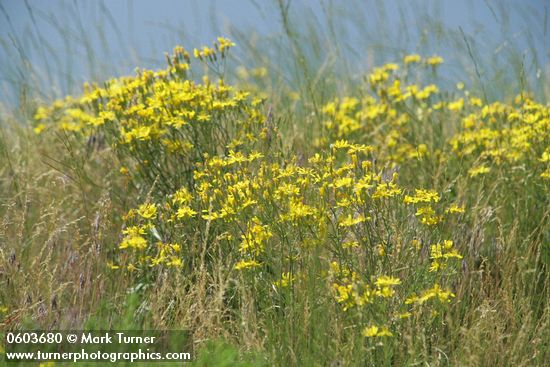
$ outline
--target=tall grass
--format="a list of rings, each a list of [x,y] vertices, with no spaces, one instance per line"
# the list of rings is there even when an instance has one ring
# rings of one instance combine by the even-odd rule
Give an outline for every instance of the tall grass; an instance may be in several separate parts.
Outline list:
[[[155,139],[118,144],[132,120],[119,111],[116,119],[100,127],[75,133],[56,128],[59,118],[54,115],[43,134],[35,134],[37,106],[46,106],[63,94],[81,95],[80,81],[102,83],[110,77],[131,73],[133,66],[159,67],[163,59],[144,60],[125,42],[116,17],[105,4],[65,3],[63,15],[41,11],[24,2],[31,26],[24,34],[17,34],[4,3],[0,9],[7,35],[1,38],[3,99],[0,126],[0,328],[82,328],[87,327],[190,328],[198,348],[197,365],[543,365],[550,357],[550,218],[548,180],[541,179],[549,146],[547,124],[527,140],[529,144],[517,160],[487,161],[489,139],[469,153],[452,149],[451,140],[468,131],[462,119],[478,109],[468,105],[457,112],[435,109],[435,102],[387,103],[410,120],[405,129],[389,117],[362,121],[358,130],[342,133],[327,105],[345,103],[345,97],[356,98],[360,108],[370,109],[366,97],[378,93],[368,79],[373,68],[412,53],[447,56],[437,72],[428,67],[416,73],[407,71],[401,80],[424,86],[435,82],[445,103],[477,95],[485,107],[498,100],[529,116],[529,95],[544,107],[549,92],[543,42],[548,40],[548,10],[537,12],[506,1],[485,3],[500,29],[477,25],[474,32],[444,22],[440,2],[322,2],[316,7],[281,0],[258,5],[260,13],[277,15],[280,30],[261,36],[233,27],[226,31],[238,46],[219,63],[192,61],[193,73],[172,77],[176,82],[208,75],[213,82],[218,77],[262,100],[215,116],[211,125],[189,125],[187,130],[173,131],[173,141],[192,142],[196,153],[177,156]],[[317,153],[334,160],[334,171],[357,158],[334,151],[334,143],[341,139],[372,146],[374,151],[358,157],[381,183],[397,182],[405,192],[394,201],[368,201],[368,214],[376,219],[348,231],[341,225],[346,209],[332,209],[331,215],[293,218],[294,223],[278,220],[288,208],[275,193],[285,168],[297,166],[328,177],[299,187],[301,203],[321,213],[342,198],[337,193],[322,195],[321,183],[334,184],[333,172],[307,161]],[[433,284],[429,245],[451,238],[464,258],[437,279],[457,296],[448,304],[426,308],[406,321],[388,321],[412,293],[420,294]],[[333,285],[362,287],[385,274],[402,278],[394,301],[344,310]],[[148,266],[146,262],[158,255],[156,246],[147,247],[147,257],[121,248],[127,227],[154,223],[148,242],[182,242],[182,267],[164,265]],[[420,225],[414,210],[402,203],[404,194],[413,194],[415,188],[434,189],[441,195],[440,211],[454,203],[465,204],[465,213],[429,228]],[[199,217],[216,211],[229,198],[231,177],[252,181],[265,176],[248,195],[258,203],[253,216],[243,209],[232,223]],[[238,249],[241,239],[257,218],[272,231],[260,256]],[[167,221],[175,212],[174,193],[183,186],[193,197],[184,203],[198,215],[184,218],[189,222]],[[228,160],[233,149],[246,155],[261,152],[259,161],[214,171],[216,157]],[[489,122],[491,115],[476,120],[495,130],[521,130],[507,110]],[[390,325],[394,336],[371,339],[360,334],[374,321]],[[200,184],[215,186],[222,198],[200,201]],[[234,264],[254,258],[263,264],[261,270],[237,271]],[[45,23],[62,42],[63,51],[54,48],[41,28]],[[155,89],[148,84],[131,96],[146,104]],[[513,14],[519,13],[527,26],[518,34],[511,34]],[[138,214],[144,204],[155,204],[158,212],[152,219]],[[70,102],[62,108],[79,108],[94,116],[98,107]],[[388,143],[394,131],[400,134],[395,139],[408,150],[399,152]],[[491,172],[476,176],[471,170],[491,163]],[[185,29],[169,30],[178,41],[185,41]],[[353,239],[361,243],[359,251],[342,247]],[[33,65],[29,52],[45,61],[41,66]],[[123,270],[127,265],[144,265],[138,272]],[[359,205],[348,212],[354,219],[364,207]],[[505,134],[496,147],[510,148]],[[258,140],[245,143],[244,129]],[[346,271],[358,273],[359,280],[350,281]],[[421,251],[407,253],[419,239]],[[469,96],[455,86],[464,81]],[[358,165],[349,178],[360,179]],[[342,269],[329,269],[334,260]],[[94,14],[90,28],[86,13]],[[149,123],[136,117],[137,125]]]

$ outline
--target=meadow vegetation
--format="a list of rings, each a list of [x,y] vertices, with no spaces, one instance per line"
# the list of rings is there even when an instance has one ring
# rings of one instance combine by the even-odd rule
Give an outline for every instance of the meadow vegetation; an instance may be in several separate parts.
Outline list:
[[[193,48],[175,47],[161,70],[137,69],[134,74],[86,84],[80,92],[50,102],[33,100],[2,116],[0,143],[0,242],[0,324],[3,331],[14,328],[80,328],[190,329],[196,345],[196,365],[481,365],[543,365],[550,357],[550,110],[541,88],[528,89],[520,82],[517,93],[491,98],[486,88],[469,88],[460,80],[450,82],[439,73],[446,60],[435,54],[404,53],[392,63],[379,64],[357,77],[350,75],[337,86],[307,61],[311,45],[297,36],[284,6],[279,9],[293,58],[286,60],[296,68],[297,81],[277,78],[277,65],[243,63],[231,56],[241,44],[220,36],[212,45]]]

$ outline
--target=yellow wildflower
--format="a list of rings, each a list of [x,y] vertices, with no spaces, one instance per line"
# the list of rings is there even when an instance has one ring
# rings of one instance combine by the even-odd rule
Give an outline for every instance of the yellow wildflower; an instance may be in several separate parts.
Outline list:
[[[295,279],[295,278],[292,274],[288,272],[284,272],[281,276],[281,279],[272,284],[279,288],[284,288],[289,286]]]
[[[375,283],[376,285],[380,287],[387,286],[393,286],[401,284],[401,283],[400,279],[394,277],[388,276],[382,276],[378,277]]]
[[[138,210],[138,214],[142,217],[146,219],[151,219],[157,215],[157,209],[155,205],[153,204],[145,203],[140,206]]]
[[[421,56],[416,54],[409,54],[411,55],[406,55],[403,60],[405,64],[417,63],[421,61]]]
[[[432,66],[436,66],[440,64],[444,61],[442,57],[438,56],[427,57],[426,62],[427,64]]]
[[[483,165],[475,167],[474,167],[470,169],[469,170],[468,172],[470,177],[476,177],[476,176],[485,174],[489,172],[490,172],[490,168]]]
[[[253,268],[261,266],[261,263],[260,263],[255,260],[251,260],[247,261],[246,260],[242,260],[237,263],[236,263],[234,267],[236,270],[240,270]]]
[[[456,204],[452,204],[452,205],[444,211],[447,213],[464,213],[465,211],[465,210],[464,206],[459,206]]]
[[[192,209],[188,206],[183,206],[179,208],[178,209],[176,213],[177,218],[181,219],[194,217],[197,213],[197,212]]]
[[[47,126],[43,123],[41,123],[34,127],[33,130],[37,135],[42,133],[46,127]]]
[[[369,327],[365,327],[362,332],[362,335],[366,337],[390,337],[394,335],[389,331],[390,330],[386,327],[379,327],[374,325]]]

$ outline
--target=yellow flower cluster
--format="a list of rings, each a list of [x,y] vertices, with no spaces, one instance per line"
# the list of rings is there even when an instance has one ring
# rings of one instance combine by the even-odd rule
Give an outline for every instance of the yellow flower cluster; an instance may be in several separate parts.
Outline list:
[[[124,216],[125,226],[119,246],[119,257],[109,266],[113,269],[125,269],[138,277],[174,268],[181,272],[191,272],[197,262],[208,269],[213,254],[229,264],[228,272],[249,285],[264,284],[266,289],[278,295],[298,289],[311,279],[322,280],[326,301],[360,327],[366,337],[390,336],[399,331],[399,320],[422,316],[418,309],[431,307],[430,299],[437,298],[443,305],[455,295],[446,287],[451,281],[460,255],[451,240],[443,240],[438,229],[465,210],[437,191],[404,185],[400,180],[399,165],[428,158],[449,159],[430,142],[415,141],[419,121],[431,121],[441,113],[464,114],[467,108],[480,108],[480,100],[463,98],[448,104],[442,103],[438,87],[432,84],[423,87],[408,83],[407,76],[417,64],[433,69],[443,61],[438,57],[423,59],[416,54],[405,57],[403,75],[398,64],[389,64],[374,70],[368,78],[370,93],[361,98],[345,97],[332,100],[322,108],[324,134],[318,142],[317,151],[308,156],[273,148],[283,146],[280,135],[262,109],[263,99],[227,84],[221,79],[213,83],[206,75],[199,84],[192,75],[190,55],[180,46],[167,59],[167,69],[158,71],[141,70],[134,76],[109,80],[104,87],[87,86],[83,95],[76,99],[70,97],[37,110],[38,134],[53,128],[74,132],[76,138],[101,133],[115,150],[121,162],[120,172],[147,195],[147,200]],[[213,46],[194,50],[193,55],[210,66],[225,57],[233,42],[220,37]],[[421,295],[411,294],[409,285],[414,281],[416,289],[426,289]],[[547,164],[550,152],[546,151],[539,161]]]
[[[468,172],[471,178],[491,172],[491,166],[507,166],[524,164],[529,166],[541,177],[546,179],[550,178],[550,166],[548,157],[550,136],[550,107],[537,103],[526,97],[518,96],[512,105],[496,102],[491,104],[474,106],[468,115],[463,118],[462,123],[463,131],[453,137],[450,141],[453,150],[459,158],[472,160],[472,166]]]
[[[432,288],[425,290],[419,297],[415,294],[411,296],[405,300],[405,304],[414,305],[421,305],[430,300],[433,299],[437,300],[442,303],[447,303],[456,296],[450,290],[442,289],[439,284],[435,284]]]
[[[374,326],[364,328],[362,334],[366,337],[376,337],[393,336],[393,334],[389,331],[387,327],[380,327],[373,325]]]
[[[281,279],[273,283],[274,286],[280,288],[282,288],[289,287],[294,280],[295,282],[296,278],[289,272],[285,272],[281,274]]]
[[[349,97],[337,98],[325,105],[322,110],[326,137],[320,139],[318,145],[323,145],[327,136],[329,140],[343,138],[353,141],[367,141],[376,147],[381,159],[385,159],[398,163],[413,159],[422,159],[430,152],[426,143],[414,144],[415,124],[418,120],[425,117],[442,108],[442,104],[436,101],[439,97],[439,90],[437,86],[432,84],[422,87],[415,84],[408,84],[407,80],[410,70],[415,64],[435,67],[443,61],[440,57],[431,57],[424,60],[418,55],[409,55],[404,58],[405,71],[401,72],[398,64],[391,63],[375,69],[367,78],[370,86],[370,93],[366,93],[363,98]]]
[[[219,54],[223,57],[225,57],[227,50],[235,45],[233,42],[226,38],[218,37],[217,42],[215,42],[212,48],[205,46],[200,50],[195,48],[193,53],[194,57],[202,60],[217,61],[217,55]]]
[[[498,102],[487,104],[464,90],[464,85],[460,84],[458,90],[462,91],[463,95],[449,101],[449,97],[440,93],[439,88],[433,84],[422,86],[409,82],[415,65],[427,65],[435,67],[443,62],[442,58],[436,56],[425,59],[413,54],[402,59],[406,67],[402,71],[399,65],[391,63],[375,69],[367,78],[371,91],[361,92],[362,98],[350,96],[335,99],[324,105],[322,112],[326,132],[317,142],[320,147],[332,139],[346,139],[352,142],[366,142],[374,146],[378,153],[378,159],[395,164],[432,157],[442,160],[457,157],[468,164],[467,170],[470,177],[474,178],[491,172],[491,167],[506,164],[527,164],[542,178],[550,178],[550,167],[548,142],[550,138],[550,107],[537,103],[524,95],[518,96],[512,104]],[[450,153],[447,145],[419,141],[418,136],[426,134],[421,130],[430,130],[444,122],[448,126],[455,123],[459,126],[460,131],[450,138]],[[434,216],[425,220],[431,223],[438,221]],[[441,129],[436,132],[441,137]]]
[[[436,271],[446,269],[447,265],[449,259],[462,259],[462,257],[454,247],[453,245],[453,241],[449,240],[445,240],[442,245],[439,243],[431,245],[430,253],[430,257],[432,261],[430,271]]]
[[[254,256],[258,256],[264,249],[265,243],[272,237],[272,233],[267,225],[261,225],[259,219],[256,217],[254,217],[249,224],[247,232],[242,236],[242,241],[239,250],[243,253],[249,253]]]
[[[225,154],[207,156],[204,161],[195,165],[192,188],[182,187],[156,204],[142,204],[127,217],[128,229],[120,247],[126,254],[120,257],[122,267],[126,267],[125,260],[138,265],[138,274],[149,270],[139,266],[146,263],[153,266],[173,265],[173,252],[157,250],[164,237],[183,243],[189,239],[206,236],[206,244],[220,243],[228,258],[235,259],[231,268],[243,275],[243,281],[265,281],[269,288],[280,291],[301,285],[305,278],[300,275],[321,258],[326,270],[316,275],[328,282],[327,294],[345,311],[365,312],[365,305],[384,304],[389,312],[370,315],[389,323],[370,336],[387,336],[391,334],[388,328],[404,317],[393,317],[414,311],[403,302],[410,296],[401,287],[409,275],[402,273],[400,277],[392,275],[392,261],[411,264],[405,268],[415,272],[424,271],[416,279],[421,278],[426,289],[434,288],[434,273],[439,281],[445,282],[438,272],[428,271],[438,262],[442,270],[448,258],[458,253],[445,247],[440,258],[434,251],[431,259],[423,259],[418,250],[406,245],[405,232],[411,230],[431,243],[433,226],[445,220],[445,209],[441,195],[435,191],[426,189],[413,189],[414,195],[406,195],[407,190],[399,185],[397,173],[386,179],[371,158],[376,153],[373,147],[339,140],[332,144],[330,149],[302,159],[295,157],[284,159],[272,152],[230,150]],[[422,205],[419,211],[429,208],[434,212],[421,215],[422,220],[414,220],[419,215],[409,206]],[[183,263],[192,250],[182,247],[180,255]],[[404,218],[396,215],[403,212],[408,213]]]
[[[135,76],[122,77],[106,81],[103,87],[96,85],[85,85],[84,93],[76,98],[70,97],[56,101],[52,105],[39,107],[35,115],[37,133],[43,133],[51,129],[60,129],[84,137],[100,134],[115,148],[124,166],[124,174],[141,179],[151,184],[157,180],[156,186],[166,194],[190,180],[194,163],[203,160],[204,154],[215,155],[228,146],[235,148],[243,144],[250,144],[261,139],[261,130],[265,117],[261,107],[262,99],[251,99],[248,92],[229,86],[221,79],[215,82],[204,74],[202,84],[197,82],[192,73],[189,54],[183,47],[177,46],[172,56],[167,56],[167,68],[161,71],[138,70]],[[219,38],[212,48],[205,48],[201,51],[195,50],[195,55],[200,59],[207,59],[215,63],[226,56],[228,49],[234,45],[230,40]],[[169,172],[179,172],[170,176]]]

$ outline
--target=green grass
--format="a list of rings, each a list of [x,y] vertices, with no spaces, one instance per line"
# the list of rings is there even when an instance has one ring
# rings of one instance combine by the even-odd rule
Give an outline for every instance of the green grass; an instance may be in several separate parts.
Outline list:
[[[132,223],[122,218],[129,210],[149,201],[162,205],[176,189],[184,185],[195,195],[197,179],[189,172],[201,169],[202,154],[193,155],[187,160],[176,159],[159,145],[136,152],[116,144],[116,125],[87,136],[56,130],[34,134],[36,107],[57,97],[51,85],[59,82],[72,94],[81,94],[70,68],[56,76],[53,69],[41,75],[27,61],[24,50],[32,46],[47,57],[55,54],[35,28],[27,38],[1,38],[3,50],[19,49],[4,71],[19,98],[5,103],[0,114],[0,332],[16,329],[190,329],[194,340],[197,366],[329,365],[542,366],[550,359],[550,209],[548,180],[540,180],[542,152],[550,146],[547,132],[532,138],[522,160],[493,165],[489,175],[470,178],[468,170],[483,161],[480,154],[464,155],[454,154],[448,141],[463,130],[460,113],[420,115],[408,105],[395,105],[399,113],[411,116],[410,129],[400,137],[399,144],[427,145],[430,153],[425,159],[394,160],[386,139],[391,129],[388,120],[379,120],[345,137],[352,142],[373,145],[381,156],[364,156],[383,177],[399,171],[398,184],[411,192],[415,188],[433,188],[443,197],[441,206],[457,202],[465,205],[465,215],[428,230],[416,223],[414,212],[395,202],[369,208],[378,221],[367,229],[365,253],[343,251],[342,242],[350,238],[331,218],[326,233],[316,224],[294,225],[277,223],[279,203],[258,197],[260,208],[256,213],[275,233],[262,259],[267,265],[256,273],[233,270],[242,253],[235,245],[246,228],[247,215],[230,225],[196,221],[180,226],[161,220],[155,222],[160,237],[184,241],[182,269],[157,267],[136,273],[111,270],[106,264],[132,262],[133,253],[121,251],[122,229]],[[268,163],[307,165],[307,159],[316,153],[331,154],[328,145],[342,137],[325,125],[324,105],[345,95],[360,98],[370,93],[366,75],[384,61],[400,61],[404,55],[414,52],[428,56],[438,51],[431,46],[437,40],[456,57],[445,61],[443,75],[427,70],[406,76],[422,85],[438,82],[443,100],[452,101],[460,94],[454,84],[464,80],[469,91],[487,104],[495,100],[510,103],[519,94],[530,95],[543,106],[549,93],[545,67],[532,57],[540,52],[537,41],[546,37],[546,16],[523,10],[522,16],[534,26],[524,32],[529,55],[511,45],[496,45],[481,36],[444,26],[437,5],[423,12],[404,3],[398,29],[388,29],[389,22],[381,4],[369,8],[379,15],[380,27],[368,27],[355,6],[324,2],[318,17],[304,17],[309,13],[281,1],[264,5],[280,17],[281,33],[256,39],[240,29],[232,29],[231,38],[238,46],[223,63],[222,72],[195,61],[191,77],[199,81],[202,69],[213,79],[218,76],[265,99],[258,109],[266,118],[263,126],[274,134],[243,151],[260,150]],[[451,303],[401,323],[393,323],[394,337],[374,340],[361,336],[362,328],[397,308],[396,304],[372,305],[368,309],[344,311],[332,293],[327,264],[336,259],[369,281],[385,273],[403,278],[397,299],[426,290],[434,276],[429,271],[429,243],[452,238],[464,258],[441,279],[457,295]],[[221,156],[228,154],[228,139],[239,134],[238,114],[220,117],[220,130],[193,131],[195,150]],[[91,81],[99,81],[115,75],[100,74],[111,50],[94,50],[89,40],[84,43]],[[398,252],[387,260],[377,254],[381,242],[391,254],[398,243],[408,243],[417,236],[427,242],[418,258]],[[520,9],[487,2],[509,42],[508,14]],[[77,46],[60,18],[51,20],[69,52]],[[408,42],[387,47],[393,32],[421,37],[413,49]],[[117,24],[105,8],[100,6],[103,21],[93,30],[100,36]],[[300,277],[287,288],[278,288],[272,284],[287,270]],[[323,200],[313,190],[302,189],[303,201],[312,205]],[[141,171],[130,179],[118,172],[122,165]],[[367,64],[355,62],[368,43]],[[321,241],[319,247],[301,247],[308,239]],[[499,128],[510,128],[510,120],[498,117]],[[417,28],[408,28],[407,16],[416,20]],[[252,164],[249,177],[254,179],[259,171]],[[223,240],[228,232],[238,240]],[[337,165],[347,161],[339,154]],[[86,31],[77,27],[86,41]],[[366,39],[365,46],[353,41]],[[67,14],[76,11],[68,5]]]

